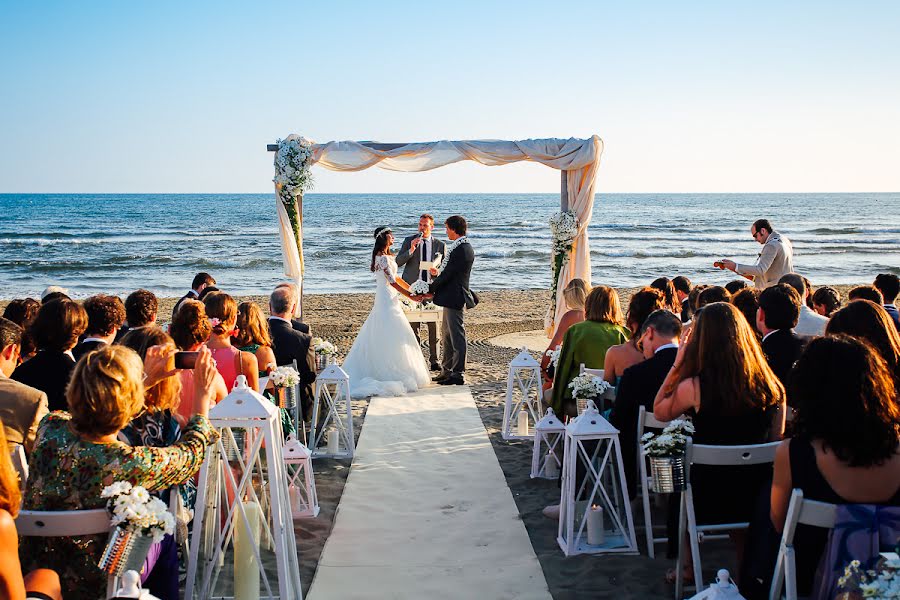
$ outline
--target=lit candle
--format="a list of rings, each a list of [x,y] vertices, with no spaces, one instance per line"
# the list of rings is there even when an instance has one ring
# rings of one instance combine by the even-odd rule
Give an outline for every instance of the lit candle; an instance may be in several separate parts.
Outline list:
[[[247,525],[241,515],[240,509],[236,506],[234,540],[234,600],[259,600],[260,573],[255,554],[259,549],[261,509],[257,502],[243,502],[243,508],[250,526],[251,536],[247,531]]]
[[[559,469],[557,461],[555,456],[548,454],[545,458],[545,475],[548,477],[552,477],[554,478],[559,476]]]
[[[588,511],[587,518],[587,541],[589,545],[602,545],[604,541],[603,508],[594,504]]]
[[[521,409],[518,414],[518,418],[517,425],[518,435],[523,436],[529,436],[529,417],[527,411]]]
[[[327,436],[327,448],[328,454],[339,454],[339,432],[335,429],[329,429]]]

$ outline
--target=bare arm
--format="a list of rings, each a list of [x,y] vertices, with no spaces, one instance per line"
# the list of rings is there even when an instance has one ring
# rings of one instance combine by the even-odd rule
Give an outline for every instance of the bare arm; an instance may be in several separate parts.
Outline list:
[[[259,373],[257,361],[255,355],[248,352],[241,352],[240,355],[242,368],[241,370],[247,379],[247,383],[249,387],[258,392],[259,392]]]
[[[18,600],[25,598],[25,587],[18,554],[18,539],[14,520],[6,510],[0,510],[0,597]]]
[[[669,421],[686,413],[690,408],[699,409],[698,403],[694,398],[699,396],[696,389],[696,378],[685,379],[679,383],[672,394],[666,395],[664,391],[673,375],[678,376],[673,368],[654,400],[654,416],[661,421]]]
[[[774,464],[774,470],[770,501],[770,518],[775,530],[781,533],[783,529],[792,491],[792,476],[790,466],[790,440],[784,440],[777,449]]]
[[[609,383],[614,385],[616,380],[617,360],[619,346],[613,346],[607,352],[604,361],[604,380]]]

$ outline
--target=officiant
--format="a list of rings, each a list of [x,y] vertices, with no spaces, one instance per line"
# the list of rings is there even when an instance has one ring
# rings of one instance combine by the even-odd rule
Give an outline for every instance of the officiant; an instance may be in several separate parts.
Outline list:
[[[435,257],[439,255],[443,256],[445,252],[445,244],[432,235],[434,227],[434,217],[428,213],[421,215],[418,225],[418,233],[405,238],[396,259],[397,267],[403,267],[401,278],[410,285],[419,279],[431,284],[433,276],[428,272]],[[430,360],[430,367],[432,371],[440,371],[437,350],[437,328],[435,322],[427,322],[429,340]],[[411,322],[412,328],[418,341],[418,331],[421,323]]]

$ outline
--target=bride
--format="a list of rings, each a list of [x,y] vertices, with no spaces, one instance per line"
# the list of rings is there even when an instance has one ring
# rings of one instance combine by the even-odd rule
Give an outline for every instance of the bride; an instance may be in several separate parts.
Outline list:
[[[408,284],[397,276],[397,265],[390,249],[394,240],[391,228],[380,227],[375,230],[375,239],[370,270],[375,274],[376,286],[374,305],[358,334],[343,364],[344,371],[349,375],[351,396],[357,398],[372,396],[396,396],[415,391],[431,382],[426,362],[407,319],[403,313],[398,294],[412,298]]]

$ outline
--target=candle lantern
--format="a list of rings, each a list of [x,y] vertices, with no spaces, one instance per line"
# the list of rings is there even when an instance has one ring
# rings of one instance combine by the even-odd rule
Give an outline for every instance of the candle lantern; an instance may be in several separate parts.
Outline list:
[[[532,459],[531,478],[558,479],[562,467],[565,426],[555,414],[552,408],[548,408],[546,415],[534,426],[534,441],[532,453]]]
[[[532,423],[537,423],[539,419],[541,391],[540,364],[531,355],[524,346],[520,353],[510,362],[502,428],[502,435],[504,440],[517,439],[530,439],[532,435]]]
[[[319,514],[319,509],[311,458],[311,451],[292,434],[288,436],[284,444],[283,452],[288,478],[288,493],[293,519],[315,517]]]
[[[257,600],[261,596],[273,600],[302,599],[295,535],[289,507],[288,478],[283,455],[280,413],[275,405],[248,387],[245,376],[239,375],[231,393],[209,411],[209,420],[222,436],[209,450],[200,471],[192,534],[188,559],[185,598],[189,600],[225,597],[232,597],[236,600]],[[235,430],[244,434],[244,452],[235,454],[228,451],[235,443]]]
[[[349,375],[339,366],[331,363],[317,376],[315,384],[315,399],[312,412],[310,438],[310,448],[313,458],[325,457],[336,458],[353,458],[355,446],[352,409],[349,387]]]
[[[566,556],[589,553],[634,553],[638,552],[630,504],[628,499],[617,429],[601,417],[593,401],[589,401],[586,410],[568,424],[565,431],[558,536],[558,543]]]

